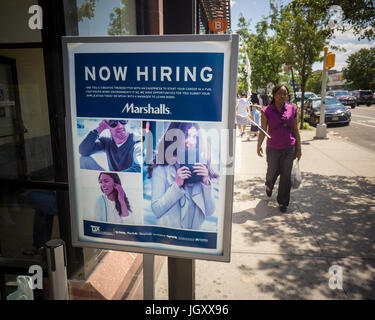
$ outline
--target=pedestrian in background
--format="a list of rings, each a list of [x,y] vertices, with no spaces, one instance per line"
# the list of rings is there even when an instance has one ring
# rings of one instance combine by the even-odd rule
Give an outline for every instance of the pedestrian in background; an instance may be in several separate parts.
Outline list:
[[[259,104],[263,107],[268,106],[270,104],[269,101],[269,97],[267,93],[265,91],[265,93],[261,95],[262,104]]]
[[[289,93],[288,88],[284,85],[276,85],[272,91],[272,100],[270,105],[262,109],[261,120],[261,126],[271,137],[267,139],[266,156],[267,161],[266,186],[266,193],[268,197],[271,197],[274,186],[278,176],[280,175],[279,185],[277,199],[279,206],[280,212],[286,212],[290,201],[291,179],[291,172],[294,158],[301,159],[301,141],[298,128],[297,111],[297,107],[287,104]],[[262,158],[263,154],[262,144],[265,136],[264,132],[260,132],[258,139],[257,150],[258,155]]]
[[[252,132],[254,137],[259,136],[259,132],[260,120],[261,114],[262,113],[257,109],[261,107],[258,105],[253,105],[255,104],[251,105],[251,119],[259,126],[254,125],[256,124],[251,124],[251,134]]]
[[[254,104],[260,105],[259,98],[258,94],[255,92],[253,92],[251,98],[251,103]]]
[[[258,99],[259,101],[258,106],[259,104],[262,108],[264,105],[263,100],[261,96],[260,94]]]
[[[244,92],[240,92],[240,97],[237,102],[236,109],[236,119],[239,131],[240,131],[240,136],[242,137],[245,132],[246,126],[247,123],[248,125],[249,109],[247,99],[247,94]]]

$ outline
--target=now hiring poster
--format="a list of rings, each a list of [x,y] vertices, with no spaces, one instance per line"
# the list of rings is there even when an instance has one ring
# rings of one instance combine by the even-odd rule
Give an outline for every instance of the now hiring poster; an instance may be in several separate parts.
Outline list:
[[[67,134],[73,245],[191,258],[225,261],[229,261],[233,180],[233,161],[234,147],[232,137],[235,97],[238,40],[236,36],[152,36],[88,38],[63,37],[65,82],[67,107]]]

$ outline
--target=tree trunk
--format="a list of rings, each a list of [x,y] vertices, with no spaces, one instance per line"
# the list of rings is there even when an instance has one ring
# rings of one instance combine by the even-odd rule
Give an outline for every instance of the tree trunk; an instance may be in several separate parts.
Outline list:
[[[303,129],[304,117],[304,104],[305,88],[306,80],[304,79],[302,79],[301,84],[301,114],[300,125],[300,129]]]

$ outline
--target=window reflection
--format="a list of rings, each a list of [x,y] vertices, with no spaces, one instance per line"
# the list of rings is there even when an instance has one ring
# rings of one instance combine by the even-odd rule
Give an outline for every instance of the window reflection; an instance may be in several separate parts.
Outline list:
[[[135,0],[77,0],[78,27],[80,36],[103,35],[136,35],[136,11]]]
[[[44,246],[46,242],[54,238],[59,238],[58,214],[56,194],[56,191],[52,190],[20,189],[13,189],[2,186],[0,189],[0,256],[11,258],[23,258],[32,257],[40,255],[38,249]]]
[[[21,49],[0,49],[0,174],[0,178],[15,178],[41,180],[54,180],[52,153],[50,135],[49,117],[44,70],[43,52],[41,48],[23,48]]]
[[[30,29],[28,24],[29,20],[32,16],[29,12],[29,8],[34,5],[39,5],[38,0],[24,0],[10,1],[2,0],[0,3],[0,43],[12,43],[35,42],[41,42],[41,30],[35,29]]]

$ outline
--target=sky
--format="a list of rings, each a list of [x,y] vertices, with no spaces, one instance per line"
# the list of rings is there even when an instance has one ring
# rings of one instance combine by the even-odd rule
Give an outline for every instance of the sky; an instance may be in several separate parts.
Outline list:
[[[241,13],[245,17],[246,21],[250,21],[250,29],[254,31],[256,23],[269,14],[270,10],[269,0],[231,0],[231,26],[233,31],[238,30],[237,24]],[[368,48],[375,47],[375,41],[362,40],[358,41],[351,31],[343,33],[339,32],[335,32],[335,39],[331,40],[331,44],[340,46],[347,50],[346,52],[339,52],[332,50],[328,50],[335,53],[336,55],[335,67],[333,69],[340,71],[346,66],[346,60],[349,55],[363,48]],[[313,70],[322,70],[322,62],[313,64]],[[279,0],[279,4],[286,4],[291,1],[285,0]]]

